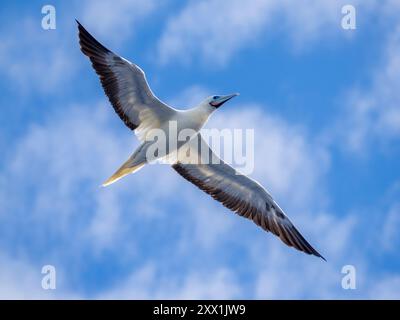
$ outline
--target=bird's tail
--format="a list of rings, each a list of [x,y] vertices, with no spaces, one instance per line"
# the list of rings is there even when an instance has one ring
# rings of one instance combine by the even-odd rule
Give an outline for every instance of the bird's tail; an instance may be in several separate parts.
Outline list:
[[[143,167],[146,163],[147,162],[142,162],[138,163],[133,162],[131,157],[109,178],[101,185],[104,187],[108,186],[113,183],[125,176],[131,173],[133,173],[137,171]]]

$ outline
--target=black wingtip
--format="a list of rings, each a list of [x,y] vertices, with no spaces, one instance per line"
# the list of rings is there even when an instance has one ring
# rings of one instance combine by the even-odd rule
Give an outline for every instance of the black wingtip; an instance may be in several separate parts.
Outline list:
[[[326,262],[327,262],[327,261],[324,256],[323,256],[311,246],[310,247],[312,251],[311,254],[315,256],[320,258]]]
[[[312,250],[312,254],[320,258],[326,262],[327,262],[327,261],[324,256],[323,256],[316,250],[312,247],[310,246]]]
[[[100,52],[105,53],[107,53],[112,52],[108,49],[93,37],[83,26],[76,18],[75,20],[78,25],[78,34],[80,42],[82,52],[86,55],[90,57],[92,56],[87,52],[87,48],[89,47],[94,48]]]
[[[319,257],[326,262],[328,261],[323,257],[323,256],[319,254],[318,257]]]
[[[326,262],[327,262],[327,261],[324,256],[323,256],[316,250],[312,247],[310,246],[312,250],[312,253],[311,254],[315,256],[320,258]]]
[[[79,33],[88,34],[92,37],[91,35],[80,22],[76,19],[75,20],[78,26],[78,30],[81,32]]]
[[[84,31],[82,32],[87,32],[87,31],[80,22],[76,19],[74,20],[76,21],[78,28],[78,29],[80,32]]]

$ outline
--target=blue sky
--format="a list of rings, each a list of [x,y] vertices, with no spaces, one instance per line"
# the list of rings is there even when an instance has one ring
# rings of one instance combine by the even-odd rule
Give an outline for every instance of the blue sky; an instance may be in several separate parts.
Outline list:
[[[56,10],[56,30],[42,30],[41,23],[43,2],[10,1],[0,13],[0,81],[1,91],[0,144],[2,155],[0,162],[0,298],[195,298],[316,299],[400,298],[399,248],[400,208],[399,144],[400,132],[400,1],[311,1],[234,0],[174,1],[51,1]],[[265,185],[304,235],[328,259],[326,263],[286,247],[276,238],[230,212],[188,183],[167,166],[149,166],[107,188],[98,187],[130,154],[139,143],[113,112],[89,63],[79,50],[75,17],[106,46],[142,67],[154,92],[163,100],[178,107],[189,108],[211,94],[241,92],[240,96],[216,112],[208,124],[209,128],[251,128],[255,130],[255,170],[252,176]],[[351,3],[356,9],[357,27],[354,31],[341,28],[341,7]],[[41,289],[42,265],[55,265],[57,273],[57,290]],[[353,265],[356,269],[356,290],[344,290],[341,286],[343,265]]]

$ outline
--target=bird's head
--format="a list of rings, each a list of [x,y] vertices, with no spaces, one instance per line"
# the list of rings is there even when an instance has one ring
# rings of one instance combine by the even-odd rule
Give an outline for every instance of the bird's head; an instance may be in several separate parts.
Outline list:
[[[215,95],[208,98],[207,98],[205,102],[210,106],[216,109],[218,108],[226,102],[234,97],[240,95],[237,93],[233,93],[235,94],[225,95]]]

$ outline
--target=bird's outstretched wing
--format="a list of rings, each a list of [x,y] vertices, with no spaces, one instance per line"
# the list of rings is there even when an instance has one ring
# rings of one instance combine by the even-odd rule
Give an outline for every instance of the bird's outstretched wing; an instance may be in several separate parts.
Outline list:
[[[161,119],[167,119],[176,111],[160,101],[152,92],[146,80],[144,72],[136,65],[110,51],[100,43],[77,21],[78,25],[80,45],[83,53],[90,58],[92,65],[99,77],[104,90],[116,112],[119,116],[130,129],[134,130],[138,137],[143,139],[146,131],[150,129],[159,127]]]
[[[178,161],[172,166],[179,174],[221,203],[227,208],[244,217],[250,219],[265,230],[271,232],[280,238],[284,243],[308,254],[312,254],[325,260],[304,238],[265,189],[259,183],[240,173],[217,157],[199,134],[179,150]]]

